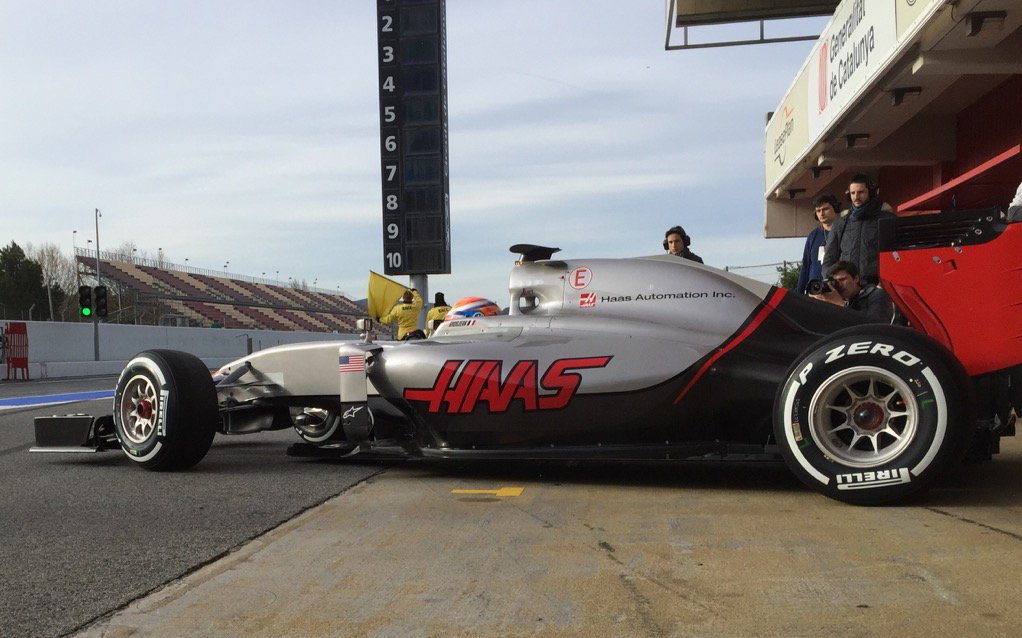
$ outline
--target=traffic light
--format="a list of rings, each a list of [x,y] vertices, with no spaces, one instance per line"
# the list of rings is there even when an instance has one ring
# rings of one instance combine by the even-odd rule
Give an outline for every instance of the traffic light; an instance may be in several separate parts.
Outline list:
[[[93,312],[92,287],[83,285],[78,288],[78,293],[80,312],[80,316],[88,318],[92,316]]]
[[[107,286],[98,286],[94,288],[94,298],[96,315],[101,318],[106,317],[108,313],[107,294]]]

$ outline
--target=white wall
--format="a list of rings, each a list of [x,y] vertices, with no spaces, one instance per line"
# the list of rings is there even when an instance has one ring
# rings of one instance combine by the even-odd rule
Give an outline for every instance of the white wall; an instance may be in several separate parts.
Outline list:
[[[31,379],[108,374],[116,374],[131,357],[144,349],[159,348],[184,351],[200,356],[212,369],[247,354],[248,338],[252,340],[252,350],[259,350],[280,344],[354,338],[358,335],[331,333],[174,327],[99,324],[100,361],[95,361],[93,327],[90,323],[38,322],[26,322],[28,328],[29,350],[29,375]],[[0,378],[6,378],[6,365],[0,365]],[[7,322],[0,322],[5,328]]]

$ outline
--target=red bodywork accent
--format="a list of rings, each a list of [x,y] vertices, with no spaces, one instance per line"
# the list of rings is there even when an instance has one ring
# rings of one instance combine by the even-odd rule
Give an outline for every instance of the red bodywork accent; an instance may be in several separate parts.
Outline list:
[[[539,378],[538,362],[534,360],[516,361],[505,378],[502,372],[502,360],[468,360],[462,368],[462,360],[447,360],[430,388],[406,388],[403,395],[406,400],[427,402],[426,411],[432,413],[442,412],[445,403],[449,414],[471,414],[485,405],[490,414],[506,412],[513,400],[520,400],[523,411],[562,409],[567,406],[579,388],[582,378],[576,370],[606,367],[612,356],[556,359]],[[540,394],[540,390],[554,390],[555,394]]]
[[[960,208],[979,208],[989,206],[997,202],[1009,201],[1014,191],[1019,168],[1022,164],[1022,144],[1017,144],[1007,150],[998,154],[974,168],[940,186],[898,205],[897,210],[901,213],[908,211],[947,210],[954,208],[956,204]]]
[[[738,345],[752,334],[762,323],[778,306],[782,298],[788,291],[782,288],[778,288],[773,291],[764,304],[748,323],[744,329],[723,344],[713,355],[708,358],[676,398],[672,404],[677,405],[693,386],[718,359]]]
[[[884,287],[914,327],[936,339],[952,350],[970,375],[977,375],[1022,364],[1022,224],[1010,224],[996,239],[982,244],[885,252],[880,255],[880,272]]]

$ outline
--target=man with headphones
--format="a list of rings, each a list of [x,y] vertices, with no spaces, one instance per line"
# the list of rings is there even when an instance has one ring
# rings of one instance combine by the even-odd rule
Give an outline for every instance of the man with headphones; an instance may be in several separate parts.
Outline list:
[[[856,265],[863,282],[875,284],[879,282],[879,246],[878,239],[879,219],[894,217],[893,213],[882,203],[877,195],[877,188],[865,174],[857,174],[851,178],[848,191],[850,205],[847,215],[838,219],[833,225],[827,241],[823,262],[823,269],[826,273],[838,261],[850,262]]]
[[[800,294],[807,294],[807,288],[811,280],[824,280],[826,271],[822,267],[826,243],[833,225],[840,216],[840,204],[834,195],[827,194],[817,197],[814,201],[814,215],[819,225],[808,234],[805,242],[803,256],[795,291]]]
[[[680,257],[694,261],[703,264],[703,260],[689,249],[691,240],[684,230],[681,226],[674,226],[666,231],[663,243],[663,248],[671,254]]]

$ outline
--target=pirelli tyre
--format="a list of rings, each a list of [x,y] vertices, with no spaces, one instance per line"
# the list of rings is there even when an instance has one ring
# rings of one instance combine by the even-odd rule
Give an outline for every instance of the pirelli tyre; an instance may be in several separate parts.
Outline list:
[[[972,432],[971,391],[965,371],[951,353],[935,341],[908,328],[880,325],[846,328],[815,344],[789,369],[774,401],[774,432],[787,465],[806,484],[832,498],[855,504],[880,504],[898,500],[925,489],[964,454]]]
[[[208,452],[216,432],[218,415],[216,394],[210,373],[201,360],[190,354],[168,350],[147,350],[136,355],[121,372],[114,394],[114,419],[117,438],[127,457],[144,468],[154,470],[175,470],[188,468],[199,462]]]

